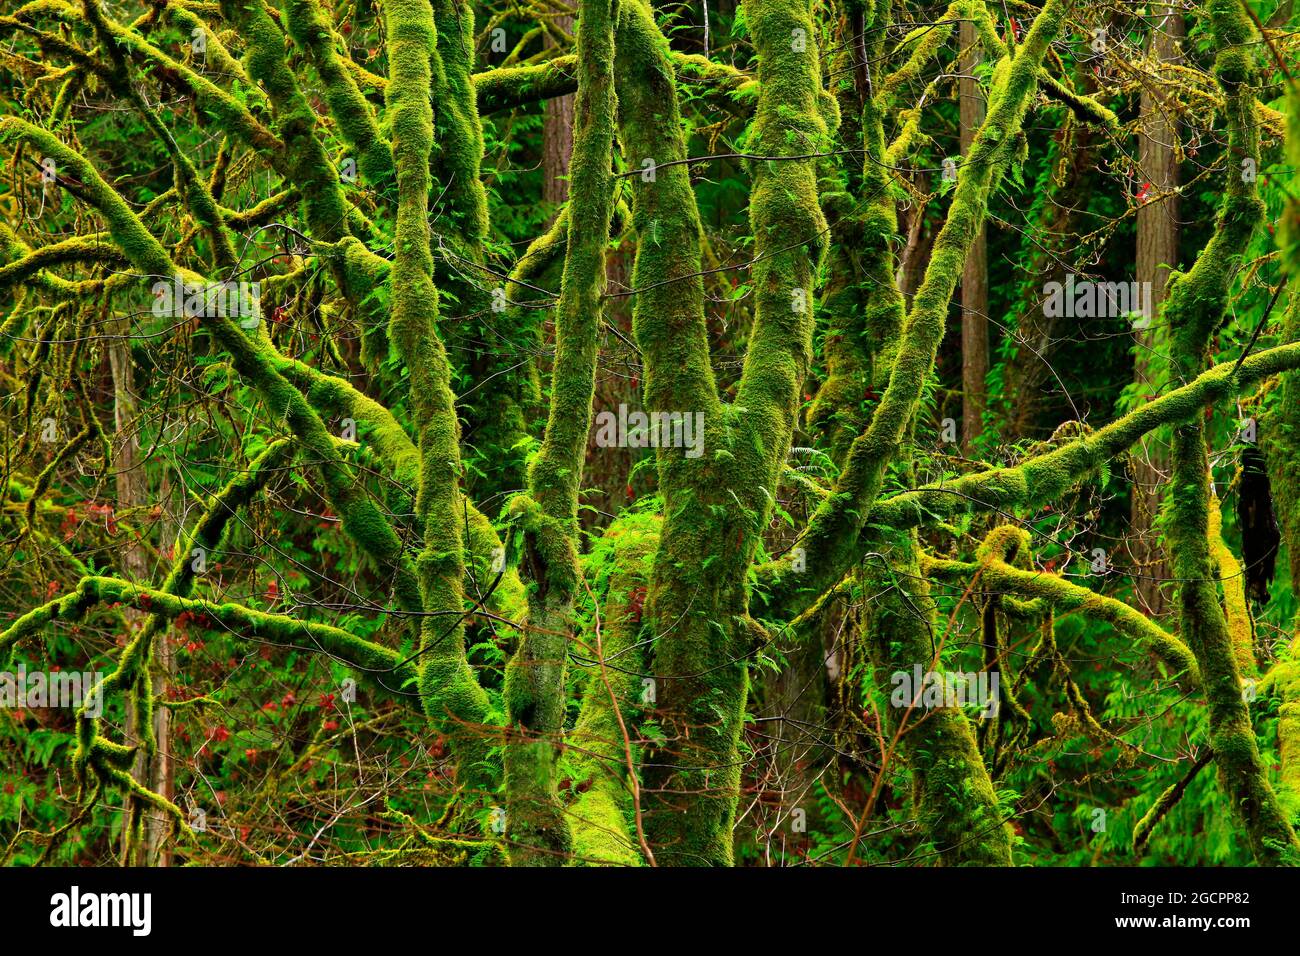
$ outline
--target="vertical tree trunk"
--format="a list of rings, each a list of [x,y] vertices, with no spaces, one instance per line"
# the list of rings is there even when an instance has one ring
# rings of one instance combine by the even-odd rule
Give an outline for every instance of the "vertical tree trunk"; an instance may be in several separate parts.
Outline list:
[[[136,402],[133,366],[129,339],[124,336],[115,339],[109,349],[109,355],[114,397],[115,453],[114,459],[116,507],[119,514],[135,511],[145,504],[148,496],[148,487],[134,429]],[[132,774],[143,785],[166,796],[169,713],[165,708],[156,708],[153,717],[157,752],[151,760],[141,751],[136,758]],[[143,842],[134,849],[132,862],[145,865],[161,864],[159,851],[168,823],[157,811],[149,810],[145,813]],[[121,553],[122,571],[128,580],[144,583],[150,580],[147,556],[144,547],[128,534]],[[155,665],[162,665],[149,676],[152,693],[155,697],[165,692],[164,666],[166,641],[162,639]],[[128,609],[124,614],[131,630],[143,627],[146,616],[141,611]],[[128,725],[128,734],[134,741],[139,741],[139,727]],[[134,725],[135,715],[128,710],[128,724]]]
[[[149,768],[148,788],[172,801],[174,794],[174,763],[171,759],[170,721],[171,711],[165,707],[159,706],[154,709],[153,722],[157,751]],[[145,820],[144,845],[144,865],[164,867],[171,866],[171,853],[163,843],[171,824],[169,820],[161,811],[151,810]],[[157,699],[165,697],[172,678],[174,666],[174,647],[170,640],[170,627],[158,633],[153,647],[155,668],[152,673],[152,692]],[[172,516],[180,512],[172,510],[172,486],[168,475],[164,474],[160,487],[159,500],[164,505],[158,540],[166,547],[177,547],[179,526]]]
[[[914,200],[901,217],[906,223],[906,243],[900,255],[896,277],[896,284],[903,296],[906,311],[910,311],[914,294],[919,287],[929,260],[929,253],[933,238],[933,232],[925,229],[926,207]],[[914,181],[918,190],[923,193],[929,188],[928,176],[923,172],[918,172]]]
[[[543,200],[557,207],[567,201],[569,193],[568,172],[573,143],[574,96],[571,94],[546,100],[542,140]],[[571,34],[574,28],[574,18],[570,16],[556,17],[555,24]]]
[[[962,327],[963,447],[969,452],[975,439],[981,432],[987,397],[986,379],[989,368],[989,336],[986,226],[981,223],[965,262],[961,285],[962,303]],[[985,103],[973,69],[981,60],[975,23],[963,21],[960,28],[960,43],[963,51],[959,84],[960,110],[960,145],[962,157],[967,157],[975,134],[985,117]]]
[[[1139,136],[1140,173],[1153,196],[1171,195],[1140,207],[1137,213],[1137,282],[1150,284],[1153,317],[1147,328],[1139,332],[1135,371],[1136,382],[1144,395],[1156,393],[1155,367],[1168,335],[1159,316],[1171,270],[1178,264],[1179,202],[1173,191],[1180,181],[1174,146],[1177,137],[1176,118],[1164,100],[1157,81],[1145,86],[1141,96],[1141,132]],[[1160,615],[1167,606],[1159,585],[1168,577],[1165,556],[1152,527],[1169,473],[1169,450],[1157,431],[1144,440],[1141,452],[1134,456],[1133,491],[1131,507],[1132,549],[1137,597],[1144,612]],[[1184,19],[1173,5],[1158,5],[1152,9],[1155,25],[1150,45],[1151,58],[1161,62],[1175,62],[1181,58],[1178,42],[1184,34]]]

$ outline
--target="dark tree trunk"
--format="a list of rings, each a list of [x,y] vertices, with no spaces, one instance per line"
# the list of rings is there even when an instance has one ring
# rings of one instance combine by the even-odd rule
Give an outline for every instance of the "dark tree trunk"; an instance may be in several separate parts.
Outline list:
[[[1139,138],[1140,174],[1151,195],[1159,198],[1140,207],[1137,213],[1137,282],[1150,283],[1153,318],[1146,329],[1139,331],[1135,375],[1139,388],[1154,399],[1156,390],[1151,384],[1153,367],[1167,337],[1159,315],[1171,269],[1177,267],[1179,230],[1178,169],[1175,153],[1177,122],[1156,81],[1144,88],[1141,98],[1141,132]],[[1148,436],[1133,459],[1133,493],[1131,509],[1131,547],[1137,597],[1143,610],[1157,615],[1167,607],[1159,586],[1168,576],[1164,552],[1152,528],[1169,474],[1169,451],[1155,434]],[[1175,62],[1182,57],[1177,44],[1184,33],[1184,20],[1172,5],[1154,7],[1155,26],[1151,42],[1152,57],[1163,62]]]
[[[986,227],[981,224],[966,259],[961,285],[962,305],[962,329],[963,447],[968,453],[983,427],[983,417],[987,404],[987,376],[989,369],[989,337]],[[964,20],[960,29],[960,40],[963,51],[959,84],[960,108],[960,145],[963,158],[967,156],[976,131],[985,118],[985,104],[974,70],[980,59],[976,26]]]

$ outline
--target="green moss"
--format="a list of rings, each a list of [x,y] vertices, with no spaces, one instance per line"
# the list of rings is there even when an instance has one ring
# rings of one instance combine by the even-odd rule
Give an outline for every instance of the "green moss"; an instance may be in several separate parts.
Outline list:
[[[288,30],[296,43],[307,51],[322,82],[325,99],[344,139],[356,151],[358,167],[371,188],[382,191],[391,185],[393,178],[393,159],[390,147],[380,131],[374,111],[343,64],[329,20],[317,0],[286,0],[284,7]]]
[[[267,407],[277,411],[318,463],[324,479],[324,493],[342,520],[344,530],[392,577],[397,598],[408,610],[420,609],[418,586],[406,563],[400,540],[342,460],[324,423],[303,397],[275,370],[275,359],[264,339],[256,341],[243,333],[230,317],[218,317],[208,320],[216,341],[231,353],[236,369],[259,391]],[[202,279],[178,268],[125,202],[103,180],[89,162],[47,132],[14,117],[0,121],[0,142],[16,137],[28,140],[79,178],[89,201],[104,215],[115,243],[139,271],[152,276],[180,275],[188,282]]]
[[[885,77],[882,85],[884,94],[891,96],[897,91],[918,79],[922,72],[954,33],[954,18],[960,15],[966,4],[959,2],[953,4],[934,22],[915,28],[900,41],[894,52],[908,50],[908,58],[897,70]]]
[[[260,3],[249,3],[244,0],[221,0],[222,12],[237,27],[247,46],[243,61],[248,76],[264,88],[275,111],[276,123],[284,142],[284,169],[303,197],[307,222],[315,239],[328,242],[336,241],[347,233],[347,213],[337,172],[315,130],[315,114],[289,66],[284,34]]]
[[[698,244],[698,225],[680,167],[658,168],[654,182],[635,185],[635,216],[657,204],[679,240],[671,244],[640,243],[636,285],[642,289],[633,323],[646,365],[646,395],[649,408],[703,413],[705,452],[690,460],[679,449],[659,449],[658,460],[666,516],[646,607],[658,635],[653,662],[660,724],[667,743],[646,753],[647,834],[660,864],[728,865],[732,858],[731,835],[739,789],[739,745],[748,686],[746,658],[754,649],[755,627],[747,612],[746,574],[786,459],[811,350],[814,270],[825,243],[825,223],[820,209],[812,160],[756,161],[750,213],[754,238],[755,321],[734,407],[719,406],[708,364],[702,309],[691,282],[674,284],[671,292],[686,299],[671,306],[669,323],[646,301],[653,269],[668,269],[671,256],[688,256],[670,267],[689,272]],[[748,148],[758,155],[793,156],[820,151],[828,138],[810,5],[798,0],[753,0],[745,9],[758,54],[759,96]],[[624,103],[620,124],[624,143],[642,142],[649,157],[685,155],[679,126],[670,122],[675,95],[666,54],[645,23],[643,7],[626,8],[619,37],[628,36],[626,76],[650,77],[659,99],[634,110]],[[646,141],[651,119],[664,125],[657,145]],[[629,100],[644,94],[644,81],[627,83]]]
[[[185,65],[169,56],[134,30],[105,17],[106,22],[114,34],[116,42],[133,57],[156,64],[175,76],[192,92],[201,108],[209,110],[224,127],[254,148],[274,158],[284,154],[284,144],[254,117],[250,111],[230,94]]]
[[[884,118],[895,87],[872,79],[872,65],[883,60],[891,8],[885,2],[871,7],[876,18],[870,26],[855,8],[832,66],[843,125],[839,131],[842,142],[861,142],[862,162],[830,175],[821,199],[831,232],[827,282],[819,311],[826,375],[808,411],[808,424],[813,433],[822,435],[837,466],[843,466],[851,443],[864,429],[869,392],[884,389],[904,317],[904,302],[894,278],[898,266],[893,243],[897,230],[896,200],[891,186],[894,164],[886,158]],[[933,32],[940,42],[915,51],[912,59],[928,60],[951,30],[951,23]],[[869,65],[858,66],[859,57]]]
[[[1300,435],[1300,375],[1288,373],[1282,376],[1280,402],[1260,419],[1260,433],[1280,528],[1287,550],[1292,591],[1300,594],[1300,451],[1295,437]],[[1286,153],[1292,172],[1279,238],[1282,267],[1292,283],[1300,267],[1300,93],[1293,89],[1288,94]],[[1300,343],[1300,289],[1292,284],[1280,339],[1284,343]]]
[[[643,861],[635,824],[635,805],[640,783],[627,762],[638,757],[635,720],[650,707],[642,704],[644,690],[640,675],[644,672],[647,656],[644,649],[643,608],[651,563],[658,544],[659,517],[636,514],[620,517],[602,537],[601,547],[610,549],[609,565],[596,587],[601,602],[599,631],[593,630],[586,643],[575,652],[589,673],[582,688],[582,706],[560,766],[560,774],[572,783],[573,800],[566,811],[573,834],[574,860],[584,865],[640,865]]]

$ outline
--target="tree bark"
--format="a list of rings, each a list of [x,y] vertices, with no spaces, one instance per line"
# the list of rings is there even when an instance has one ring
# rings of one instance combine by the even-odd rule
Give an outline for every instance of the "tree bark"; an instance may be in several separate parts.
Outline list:
[[[114,397],[116,510],[119,514],[135,512],[147,501],[148,487],[135,433],[136,397],[130,340],[124,335],[113,340],[108,350]],[[152,718],[157,750],[151,759],[141,749],[136,758],[133,774],[142,785],[170,799],[166,786],[170,776],[168,764],[169,710],[160,707],[155,709]],[[166,855],[162,850],[163,839],[170,825],[158,810],[145,810],[142,843],[134,848],[132,862],[144,865],[167,865]],[[121,552],[122,568],[126,579],[146,584],[151,580],[146,552],[141,542],[128,538]],[[169,651],[164,635],[155,651],[154,668],[147,678],[151,683],[151,693],[156,698],[165,693]],[[146,614],[129,608],[124,613],[129,626],[134,630],[144,626]],[[139,732],[134,712],[128,710],[128,735],[138,742]]]
[[[543,200],[557,207],[567,201],[569,194],[569,167],[573,144],[574,100],[573,93],[548,100],[546,104],[542,138]],[[555,24],[569,33],[573,32],[575,19],[571,16],[556,17]],[[547,45],[554,45],[548,38]]]
[[[969,454],[975,439],[982,431],[984,413],[987,403],[987,376],[989,368],[989,342],[986,226],[981,222],[965,262],[961,284],[962,306],[962,327],[963,447]],[[985,117],[985,104],[980,86],[973,71],[981,60],[975,23],[963,21],[960,28],[960,43],[963,51],[959,84],[960,110],[960,145],[962,157],[967,157],[975,134]]]
[[[1137,282],[1150,283],[1153,316],[1147,328],[1139,331],[1134,377],[1143,395],[1153,397],[1158,386],[1156,365],[1168,335],[1159,317],[1171,271],[1178,264],[1179,198],[1174,192],[1179,182],[1179,171],[1174,148],[1177,136],[1176,119],[1165,103],[1157,81],[1145,86],[1141,96],[1141,131],[1139,135],[1140,173],[1153,196],[1168,196],[1141,206],[1137,213]],[[1165,555],[1153,527],[1169,472],[1170,454],[1166,442],[1161,441],[1158,432],[1144,440],[1142,452],[1133,457],[1133,491],[1131,507],[1131,544],[1136,592],[1141,608],[1156,616],[1168,607],[1160,586],[1168,576]],[[1151,57],[1164,64],[1182,59],[1178,42],[1184,34],[1184,19],[1173,5],[1159,5],[1152,10],[1157,18],[1150,46]]]

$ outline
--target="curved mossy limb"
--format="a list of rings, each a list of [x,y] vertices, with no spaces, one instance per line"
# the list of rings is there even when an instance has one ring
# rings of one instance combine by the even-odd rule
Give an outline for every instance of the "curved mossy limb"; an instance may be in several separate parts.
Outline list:
[[[112,244],[108,233],[94,233],[87,236],[78,236],[50,243],[31,249],[14,241],[14,251],[20,253],[17,257],[0,265],[0,292],[21,284],[42,270],[69,263],[103,263],[111,265],[125,264],[127,260],[121,251]]]
[[[186,612],[198,618],[212,621],[235,634],[294,647],[323,652],[347,664],[379,688],[409,702],[414,700],[409,690],[402,690],[416,679],[415,666],[403,662],[398,653],[333,626],[251,609],[240,605],[185,598],[158,589],[115,578],[93,576],[82,579],[74,592],[25,613],[0,634],[0,655],[25,638],[36,635],[44,626],[56,621],[78,622],[95,605],[115,602],[172,619]]]
[[[291,459],[293,443],[285,438],[272,442],[238,474],[215,494],[191,531],[181,534],[176,541],[172,566],[160,589],[163,593],[187,599],[193,591],[197,567],[204,566],[210,554],[220,550],[230,521]],[[154,737],[152,685],[148,675],[153,663],[154,641],[171,620],[167,614],[154,612],[140,631],[131,637],[119,658],[116,670],[101,682],[101,692],[106,694],[119,685],[127,691],[129,704],[136,712],[136,726],[144,753],[153,755],[157,743]]]
[[[190,91],[201,108],[211,112],[224,128],[267,157],[278,171],[287,175],[285,143],[268,129],[236,98],[184,64],[169,56],[130,27],[122,26],[110,18],[104,17],[117,43],[133,57],[155,64],[167,70],[169,75],[177,77]]]
[[[891,97],[897,92],[920,77],[923,70],[953,35],[957,19],[967,5],[963,0],[959,0],[949,6],[943,14],[935,20],[914,28],[900,41],[894,50],[895,54],[904,49],[908,50],[908,57],[897,69],[883,78],[879,85],[884,96]],[[888,3],[883,0],[875,0],[877,8],[888,9]]]
[[[74,592],[24,614],[0,635],[0,661],[23,639],[34,635],[53,621],[79,622],[94,605],[108,603],[127,606],[152,615],[154,620],[171,620],[184,613],[235,634],[270,643],[325,653],[355,668],[360,676],[409,704],[416,698],[404,689],[415,681],[415,669],[397,654],[333,626],[258,611],[234,604],[201,601],[115,578],[89,576],[82,578]],[[77,746],[71,759],[74,776],[84,790],[92,773],[127,794],[133,800],[171,813],[174,809],[164,799],[135,782],[129,773],[139,748],[115,744],[98,733],[98,720],[80,712],[77,719]],[[139,668],[123,660],[116,671],[99,684],[95,692],[101,702],[116,688],[122,688],[128,708],[134,708],[148,727],[152,703],[149,681],[122,676]],[[139,836],[142,813],[133,809],[124,837],[127,850]],[[143,642],[138,637],[127,650],[140,658]],[[222,509],[214,506],[208,517],[216,519]],[[152,749],[153,741],[143,741],[145,748]],[[235,503],[225,498],[221,507]],[[115,772],[104,775],[111,765]],[[178,583],[169,577],[169,586]]]
[[[542,101],[572,94],[578,87],[576,54],[552,58],[540,64],[497,68],[473,75],[472,79],[476,92],[480,115],[485,116]]]
[[[241,63],[230,52],[214,29],[194,11],[178,3],[168,1],[161,11],[164,18],[169,19],[185,34],[192,37],[197,29],[203,31],[205,38],[204,66],[215,73],[239,83],[246,101],[259,111],[269,109],[264,93],[257,85],[249,81]]]
[[[1200,771],[1212,761],[1213,753],[1209,748],[1205,748],[1202,756],[1195,760],[1187,772],[1177,781],[1162,792],[1143,816],[1138,820],[1133,829],[1132,844],[1134,853],[1139,854],[1143,851],[1155,828],[1181,800],[1188,786]]]
[[[929,576],[958,579],[972,579],[978,574],[980,591],[988,594],[1013,595],[1023,600],[1035,601],[1053,609],[1058,616],[1075,612],[1109,624],[1122,634],[1149,649],[1165,666],[1168,676],[1189,686],[1199,686],[1199,672],[1194,655],[1182,641],[1124,602],[1095,592],[1055,574],[1018,568],[1012,563],[1017,554],[1028,554],[1030,535],[1025,529],[1009,525],[993,528],[982,542],[975,562],[961,562],[921,556],[922,569]]]

